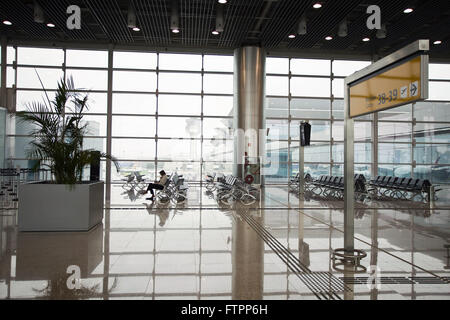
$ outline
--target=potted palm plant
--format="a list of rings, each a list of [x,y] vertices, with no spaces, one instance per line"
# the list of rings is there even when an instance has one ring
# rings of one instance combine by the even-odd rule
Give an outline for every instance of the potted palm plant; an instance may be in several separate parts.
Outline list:
[[[87,124],[83,120],[84,113],[88,108],[88,93],[82,94],[76,91],[73,78],[69,77],[66,82],[63,78],[59,81],[54,99],[50,100],[47,92],[44,87],[45,98],[43,102],[31,102],[26,105],[27,110],[15,113],[18,121],[29,123],[33,128],[32,134],[34,138],[28,151],[28,157],[34,160],[35,168],[46,167],[51,171],[51,181],[45,181],[20,185],[19,190],[18,225],[19,231],[87,231],[102,222],[103,216],[104,192],[104,183],[100,181],[91,182],[82,180],[83,169],[90,164],[98,156],[111,159],[119,170],[117,161],[110,155],[91,149],[84,149],[83,144],[87,129]]]

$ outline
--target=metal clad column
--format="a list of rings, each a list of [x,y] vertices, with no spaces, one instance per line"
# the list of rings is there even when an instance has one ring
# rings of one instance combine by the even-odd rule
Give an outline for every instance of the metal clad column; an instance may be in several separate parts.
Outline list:
[[[249,157],[256,157],[265,156],[265,144],[263,132],[259,131],[265,128],[264,104],[265,102],[265,65],[266,55],[264,50],[259,47],[249,46],[236,49],[234,53],[234,129],[242,129],[236,131],[235,138],[234,158],[233,167],[233,174],[239,178],[243,178],[243,158],[246,152]],[[263,186],[263,176],[261,183]]]

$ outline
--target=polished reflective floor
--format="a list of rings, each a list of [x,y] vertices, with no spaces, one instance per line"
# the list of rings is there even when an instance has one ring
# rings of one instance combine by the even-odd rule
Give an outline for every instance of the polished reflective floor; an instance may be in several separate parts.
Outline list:
[[[343,201],[327,201],[316,197],[300,198],[281,185],[263,188],[260,201],[249,207],[238,204],[227,206],[219,203],[200,185],[191,185],[187,202],[181,205],[152,204],[137,192],[123,190],[120,185],[111,185],[111,202],[106,204],[103,224],[86,233],[29,233],[17,232],[16,223],[17,215],[16,204],[3,202],[0,212],[0,299],[261,299],[334,299],[450,299],[450,202],[444,196],[431,205],[413,202],[377,201],[356,204],[355,237],[355,248],[363,250],[368,255],[360,261],[363,268],[356,273],[348,266],[332,266],[332,250],[343,247]],[[71,266],[79,267],[81,279],[79,288],[71,289],[68,283],[73,272]]]

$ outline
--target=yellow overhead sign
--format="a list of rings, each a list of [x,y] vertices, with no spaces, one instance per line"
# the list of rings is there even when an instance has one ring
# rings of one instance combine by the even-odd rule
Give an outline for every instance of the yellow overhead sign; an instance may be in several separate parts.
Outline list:
[[[422,76],[422,62],[423,56],[419,56],[414,58],[369,79],[350,87],[350,117],[352,118],[410,103],[423,99]]]

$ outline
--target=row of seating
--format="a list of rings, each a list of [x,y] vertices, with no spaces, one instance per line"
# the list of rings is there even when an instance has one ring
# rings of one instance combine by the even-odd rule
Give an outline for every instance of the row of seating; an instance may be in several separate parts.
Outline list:
[[[256,202],[256,201],[259,196],[259,190],[256,188],[246,183],[240,179],[231,175],[226,176],[222,174],[215,175],[217,174],[208,174],[206,177],[206,185],[207,191],[210,195],[214,191],[216,191],[215,199],[225,204],[230,205],[238,201],[239,201],[245,205],[250,205]]]
[[[291,192],[298,192],[300,187],[301,181],[300,177],[300,173],[297,173],[296,175],[290,178],[288,185]],[[312,176],[308,173],[307,172],[304,176],[305,187],[306,187],[308,183],[312,182],[313,180]]]
[[[189,186],[185,181],[182,175],[178,175],[177,172],[171,174],[164,185],[164,189],[157,192],[156,197],[160,202],[165,203],[169,202],[169,201],[173,202],[177,204],[181,203],[187,200],[187,194]]]
[[[403,178],[388,176],[378,176],[367,184],[373,188],[370,190],[375,197],[388,198],[400,199],[405,200],[412,200],[418,196],[420,197],[420,200],[429,200],[430,192],[432,185],[430,181],[426,180],[410,178]]]
[[[329,198],[337,198],[341,199],[344,195],[344,177],[340,176],[331,176],[322,175],[318,179],[308,182],[307,185],[310,185],[309,190],[317,195],[323,196]],[[362,198],[367,193],[366,182],[365,176],[361,174],[354,174],[354,190],[356,199]]]

